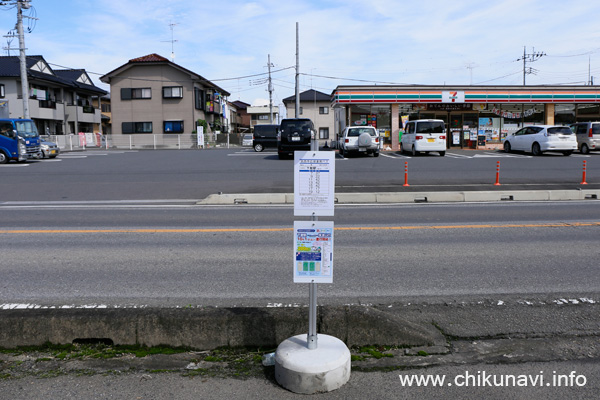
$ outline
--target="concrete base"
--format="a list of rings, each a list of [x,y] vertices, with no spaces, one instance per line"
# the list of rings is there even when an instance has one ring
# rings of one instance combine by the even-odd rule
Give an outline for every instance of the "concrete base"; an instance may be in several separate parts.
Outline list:
[[[332,336],[322,334],[318,334],[318,348],[310,350],[307,346],[307,334],[295,336],[285,340],[278,346],[275,356],[275,377],[278,383],[285,388],[296,393],[309,394],[332,391],[341,387],[349,380],[351,369],[351,354],[344,342]]]

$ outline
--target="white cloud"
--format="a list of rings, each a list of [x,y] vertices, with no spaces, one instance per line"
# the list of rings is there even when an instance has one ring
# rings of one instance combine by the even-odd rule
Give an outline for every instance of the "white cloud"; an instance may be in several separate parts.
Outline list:
[[[300,65],[301,73],[378,82],[441,84],[468,84],[472,75],[473,83],[518,84],[522,82],[522,63],[515,61],[522,56],[524,46],[548,54],[529,66],[538,70],[537,75],[527,75],[528,83],[549,84],[587,81],[588,61],[593,74],[600,75],[600,35],[593,17],[599,13],[600,5],[586,0],[507,0],[494,2],[429,0],[414,2],[387,0],[299,0],[292,2],[273,0],[242,1],[124,0],[99,0],[91,2],[72,0],[53,2],[34,0],[38,20],[36,29],[26,37],[29,54],[41,54],[52,63],[106,73],[134,58],[155,52],[169,58],[171,51],[169,23],[174,23],[174,49],[177,63],[210,79],[232,78],[265,73],[268,53],[275,70],[295,65],[296,21],[300,27]],[[250,86],[251,77],[215,83],[231,92],[233,97],[252,103],[254,99],[266,97],[265,86]],[[362,84],[358,81],[301,76],[302,91],[311,86],[327,93],[340,84]],[[274,73],[277,100],[294,94],[294,70]],[[15,11],[3,10],[0,14],[0,29],[7,31],[15,25]]]

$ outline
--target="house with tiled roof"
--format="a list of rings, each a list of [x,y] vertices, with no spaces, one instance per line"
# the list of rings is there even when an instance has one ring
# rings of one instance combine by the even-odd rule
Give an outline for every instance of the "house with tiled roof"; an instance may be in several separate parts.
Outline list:
[[[334,129],[335,123],[334,114],[331,110],[331,96],[322,92],[312,89],[299,93],[299,115],[296,116],[296,99],[294,95],[287,97],[282,100],[286,108],[286,114],[288,118],[310,118],[313,122],[321,145],[327,144],[331,140],[335,140],[334,133]]]
[[[26,66],[29,88],[27,93],[30,118],[34,120],[39,131],[43,133],[55,135],[74,134],[81,132],[101,132],[101,114],[99,109],[93,106],[94,102],[108,92],[96,86],[84,69],[53,69],[41,55],[26,56]],[[22,96],[20,67],[19,56],[1,56],[0,61],[0,114],[5,117],[18,118],[24,115]]]
[[[102,82],[111,85],[112,136],[123,134],[171,134],[196,133],[199,124],[206,126],[208,132],[228,132],[230,116],[226,106],[229,93],[200,75],[173,62],[157,54],[150,54],[145,56],[132,59],[100,78]]]

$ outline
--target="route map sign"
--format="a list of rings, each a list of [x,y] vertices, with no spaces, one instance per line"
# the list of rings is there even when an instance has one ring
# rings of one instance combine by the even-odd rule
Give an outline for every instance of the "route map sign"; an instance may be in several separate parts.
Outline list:
[[[333,283],[333,236],[334,230],[333,221],[294,221],[294,283]]]
[[[314,151],[300,152],[296,151],[294,163],[294,216],[334,216],[334,211],[335,167],[335,152],[327,151]]]

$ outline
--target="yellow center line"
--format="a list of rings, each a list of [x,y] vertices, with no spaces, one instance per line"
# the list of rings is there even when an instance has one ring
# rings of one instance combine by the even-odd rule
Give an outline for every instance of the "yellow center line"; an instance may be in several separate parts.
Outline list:
[[[72,233],[216,233],[239,232],[283,232],[292,231],[294,228],[199,228],[195,229],[34,229],[4,230],[0,229],[0,234],[49,234]],[[600,226],[600,222],[590,222],[588,223],[550,223],[528,224],[482,224],[454,225],[392,226],[388,227],[384,226],[362,227],[336,227],[335,231],[383,230],[413,230],[442,229],[474,229],[497,228],[536,228],[559,227],[585,227]]]

